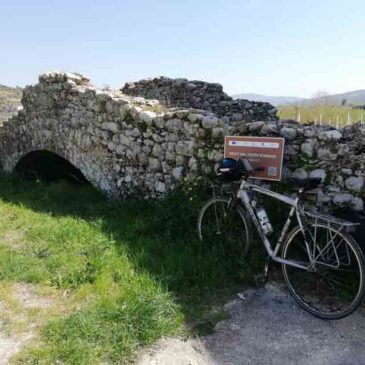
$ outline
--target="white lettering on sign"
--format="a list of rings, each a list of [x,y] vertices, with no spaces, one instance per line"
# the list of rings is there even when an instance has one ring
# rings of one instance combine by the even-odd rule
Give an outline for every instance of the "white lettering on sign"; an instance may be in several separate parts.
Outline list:
[[[268,148],[272,148],[277,149],[279,148],[279,143],[272,142],[268,142],[248,141],[237,141],[231,140],[233,141],[229,141],[229,146],[246,147]]]

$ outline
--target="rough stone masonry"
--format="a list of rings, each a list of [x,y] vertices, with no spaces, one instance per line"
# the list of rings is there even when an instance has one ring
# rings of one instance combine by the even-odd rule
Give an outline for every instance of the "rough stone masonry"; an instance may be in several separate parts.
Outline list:
[[[87,78],[79,74],[51,72],[40,76],[38,85],[25,87],[22,100],[23,109],[0,127],[0,161],[4,170],[10,174],[21,158],[33,151],[46,150],[57,154],[76,166],[92,184],[111,196],[137,195],[143,197],[157,197],[171,190],[183,181],[211,173],[223,157],[223,139],[225,135],[283,136],[286,140],[284,177],[289,174],[302,177],[319,175],[326,184],[320,195],[321,201],[341,206],[345,205],[359,211],[363,210],[363,200],[365,165],[365,125],[359,123],[339,130],[326,126],[303,125],[292,121],[277,121],[276,111],[270,104],[253,102],[246,100],[234,100],[223,92],[221,85],[181,79],[158,78],[125,85],[121,90],[108,90],[95,88]]]

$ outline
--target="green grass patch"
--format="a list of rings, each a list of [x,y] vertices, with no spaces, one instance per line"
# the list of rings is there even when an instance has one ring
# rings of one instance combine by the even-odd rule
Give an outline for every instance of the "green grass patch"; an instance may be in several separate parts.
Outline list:
[[[110,363],[117,364],[129,361],[139,347],[151,344],[163,335],[181,334],[188,329],[195,333],[210,330],[223,315],[220,306],[238,287],[252,278],[252,273],[261,262],[261,254],[257,252],[250,265],[236,257],[224,256],[213,245],[202,245],[196,238],[196,223],[198,211],[206,195],[202,190],[177,191],[164,199],[147,201],[137,200],[109,201],[90,186],[78,186],[63,182],[48,184],[21,181],[0,175],[0,281],[27,282],[51,287],[67,294],[64,306],[69,308],[59,313],[59,318],[49,320],[41,329],[39,342],[24,349],[13,361],[19,364],[47,364],[51,363],[78,364]]]

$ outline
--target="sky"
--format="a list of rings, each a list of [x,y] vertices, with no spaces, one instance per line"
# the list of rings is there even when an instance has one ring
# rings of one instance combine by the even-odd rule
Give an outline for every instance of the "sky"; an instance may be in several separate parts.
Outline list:
[[[118,1],[106,0],[0,0],[0,84],[23,86],[37,82],[38,75],[51,70],[74,71],[87,75],[98,86],[120,87],[126,82],[155,76],[181,77],[221,83],[228,94],[250,92],[274,95],[309,97],[320,90],[335,93],[365,88],[365,0],[359,0],[183,0],[122,0]]]

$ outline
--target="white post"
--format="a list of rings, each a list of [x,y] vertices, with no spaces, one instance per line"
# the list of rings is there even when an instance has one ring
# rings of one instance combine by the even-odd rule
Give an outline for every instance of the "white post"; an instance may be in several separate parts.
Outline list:
[[[301,119],[301,115],[299,111],[297,118],[297,120],[300,124]]]
[[[350,115],[348,112],[347,121],[347,126],[351,125],[350,124]]]
[[[314,124],[317,125],[317,117],[315,117]]]
[[[322,125],[322,113],[320,113],[320,125]]]

